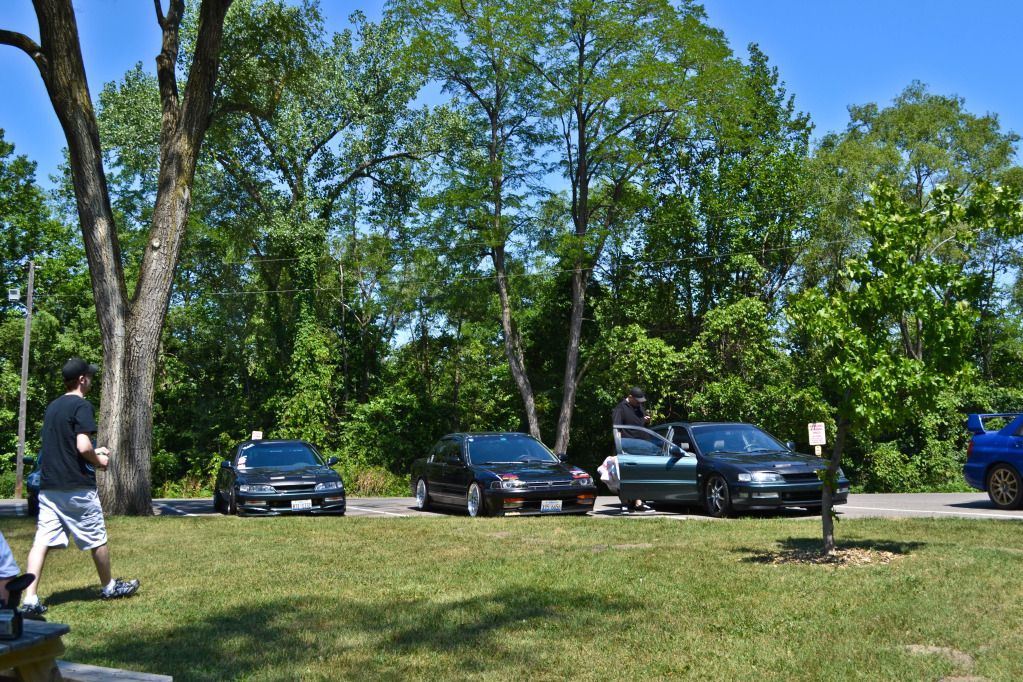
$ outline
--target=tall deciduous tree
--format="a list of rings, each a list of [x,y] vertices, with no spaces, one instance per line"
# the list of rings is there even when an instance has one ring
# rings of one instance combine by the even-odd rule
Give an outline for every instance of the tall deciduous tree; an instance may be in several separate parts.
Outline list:
[[[469,238],[480,242],[481,250],[491,258],[499,303],[505,355],[522,401],[529,430],[535,438],[542,438],[536,400],[524,358],[523,345],[509,273],[513,251],[508,248],[513,235],[522,233],[529,181],[535,179],[544,169],[543,161],[534,152],[545,141],[538,121],[540,108],[538,76],[522,57],[521,27],[523,23],[520,4],[470,0],[412,0],[393,4],[399,20],[413,27],[412,52],[421,55],[431,76],[441,82],[468,123],[466,148],[452,150],[451,164],[457,171],[447,174],[448,186],[441,200],[446,206],[442,220],[455,216],[464,221]]]
[[[203,139],[210,122],[224,22],[231,0],[203,0],[199,8],[198,36],[184,89],[179,88],[177,72],[181,24],[185,11],[185,0],[171,0],[165,12],[159,0],[154,3],[156,19],[162,29],[162,46],[156,61],[161,103],[160,162],[158,189],[149,232],[133,292],[129,296],[117,227],[109,195],[96,116],[87,82],[74,10],[70,0],[34,0],[39,27],[39,43],[22,33],[0,30],[0,42],[23,50],[36,64],[66,138],[80,223],[91,273],[98,320],[104,349],[100,439],[113,450],[111,469],[99,479],[105,508],[112,513],[151,514],[150,462],[152,443],[152,409],[157,355],[175,271],[187,225],[193,179]]]
[[[626,3],[597,0],[563,0],[552,2],[531,1],[523,4],[527,50],[522,55],[545,82],[546,115],[559,127],[560,147],[557,157],[569,188],[570,228],[558,256],[571,272],[571,312],[568,326],[561,403],[554,447],[557,452],[566,452],[581,373],[579,362],[587,289],[594,265],[601,257],[609,232],[626,218],[630,185],[643,179],[674,126],[684,125],[685,116],[708,91],[707,85],[728,53],[721,34],[705,25],[702,8],[688,1],[675,6],[665,0],[642,0]]]

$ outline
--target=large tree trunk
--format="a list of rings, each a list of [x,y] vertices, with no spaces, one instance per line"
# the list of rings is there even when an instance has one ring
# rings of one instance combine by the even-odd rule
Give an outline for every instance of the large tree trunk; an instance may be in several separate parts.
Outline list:
[[[164,41],[157,62],[162,108],[159,188],[148,242],[144,251],[135,292],[129,301],[122,267],[121,254],[103,167],[98,125],[85,74],[75,16],[70,0],[33,0],[40,32],[40,45],[21,34],[0,30],[0,42],[23,50],[36,62],[68,144],[73,184],[104,351],[99,443],[111,448],[111,468],[98,479],[104,508],[111,513],[151,514],[150,460],[152,443],[152,409],[159,344],[191,202],[191,187],[202,139],[210,120],[224,19],[232,0],[204,0],[201,6],[197,44],[183,101],[179,99],[175,70],[184,0],[171,0],[165,16],[159,1],[154,2]]]
[[[504,246],[498,246],[493,253],[501,313],[501,320],[504,338],[505,353],[508,360],[511,373],[522,398],[530,433],[535,439],[542,440],[534,394],[526,369],[524,356],[522,351],[521,338],[513,319],[504,258]]]

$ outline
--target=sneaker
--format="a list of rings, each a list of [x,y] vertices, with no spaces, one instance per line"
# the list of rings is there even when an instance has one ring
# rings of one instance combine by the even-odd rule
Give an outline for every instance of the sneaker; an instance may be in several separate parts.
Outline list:
[[[654,508],[646,504],[642,504],[634,508],[634,511],[639,512],[653,512]]]
[[[108,589],[104,588],[101,593],[102,599],[113,599],[129,597],[135,593],[139,587],[139,582],[137,579],[128,581],[118,578],[112,588]]]
[[[45,620],[44,616],[47,612],[48,608],[40,602],[36,602],[36,603],[23,605],[18,609],[23,618],[31,620]]]

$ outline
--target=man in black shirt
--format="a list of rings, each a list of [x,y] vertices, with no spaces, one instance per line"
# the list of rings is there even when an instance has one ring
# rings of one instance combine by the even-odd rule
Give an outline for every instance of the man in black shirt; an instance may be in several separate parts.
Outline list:
[[[41,617],[48,609],[38,601],[37,590],[47,552],[51,548],[66,548],[71,536],[80,550],[91,550],[102,588],[101,596],[105,599],[128,597],[137,591],[139,584],[137,580],[112,579],[107,533],[96,484],[95,467],[105,468],[109,462],[109,450],[105,447],[93,447],[92,436],[97,431],[93,407],[84,397],[91,388],[98,367],[75,357],[64,364],[62,372],[67,392],[50,403],[44,417],[39,465],[41,473],[37,530],[27,563],[27,571],[37,577],[26,590],[22,609],[27,617]]]
[[[646,401],[644,392],[639,387],[633,387],[628,394],[614,409],[612,415],[612,424],[618,426],[647,426],[651,418],[646,413],[643,406]],[[631,511],[650,511],[651,507],[647,506],[640,500],[629,500],[620,496],[622,512],[627,514]],[[622,428],[620,436],[625,437],[646,438],[647,436],[641,432]]]

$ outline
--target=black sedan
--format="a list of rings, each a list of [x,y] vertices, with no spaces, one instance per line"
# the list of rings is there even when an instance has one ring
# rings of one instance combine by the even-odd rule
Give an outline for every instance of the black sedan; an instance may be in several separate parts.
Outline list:
[[[593,478],[583,470],[565,463],[540,442],[525,433],[500,433],[456,433],[445,436],[434,445],[427,457],[418,459],[412,464],[411,483],[417,509],[424,510],[435,504],[465,508],[470,516],[496,516],[585,513],[592,510],[597,495]]]
[[[285,514],[344,514],[346,507],[345,491],[340,475],[330,467],[338,461],[334,456],[325,461],[312,444],[298,440],[251,440],[240,443],[236,448],[232,459],[223,461],[216,480],[213,502],[217,511],[227,514],[278,515]]]
[[[622,498],[689,505],[700,502],[710,516],[725,517],[735,510],[773,509],[796,507],[818,512],[822,504],[822,484],[817,472],[826,467],[824,460],[815,456],[796,452],[790,445],[782,443],[766,432],[751,424],[730,422],[707,423],[670,423],[647,429],[636,427],[614,427],[616,450]],[[834,504],[844,504],[848,498],[849,482],[839,469],[839,487],[833,498]]]

